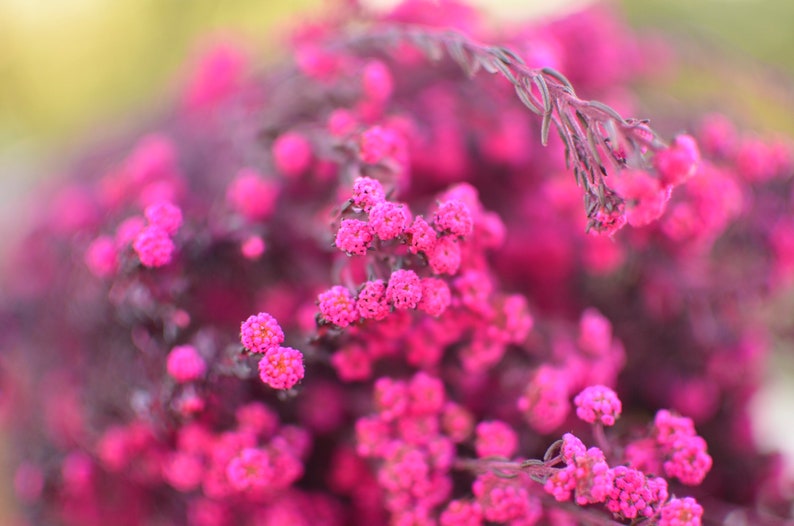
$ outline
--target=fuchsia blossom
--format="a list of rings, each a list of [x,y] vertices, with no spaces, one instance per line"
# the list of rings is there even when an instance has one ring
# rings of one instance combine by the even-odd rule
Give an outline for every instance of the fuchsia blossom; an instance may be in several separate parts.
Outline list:
[[[380,239],[385,240],[393,239],[402,234],[409,226],[411,219],[410,213],[404,204],[387,201],[382,201],[372,206],[369,212],[369,223],[373,231]]]
[[[441,232],[447,231],[456,236],[464,237],[470,234],[473,229],[473,223],[471,213],[466,204],[458,200],[452,200],[440,204],[434,214],[433,222],[437,229]]]
[[[374,233],[372,227],[366,222],[355,219],[343,219],[336,236],[335,243],[336,247],[352,255],[364,255],[372,242],[374,237]]]
[[[294,178],[299,176],[307,170],[312,160],[312,148],[309,142],[302,134],[295,132],[288,132],[278,137],[273,144],[273,157],[276,168],[288,178]]]
[[[413,224],[405,231],[410,235],[411,243],[409,250],[415,254],[422,252],[429,255],[433,250],[436,244],[437,238],[437,233],[425,220],[422,216],[419,215],[414,218]]]
[[[515,454],[518,446],[517,435],[509,425],[503,422],[497,421],[486,421],[478,424],[475,431],[476,435],[475,447],[478,457],[485,457],[494,456],[510,458]]]
[[[412,309],[416,308],[422,298],[422,285],[421,281],[414,271],[400,269],[393,272],[389,279],[386,291],[386,299],[398,310]]]
[[[187,345],[174,347],[168,355],[167,364],[168,373],[178,382],[183,383],[198,379],[203,376],[206,370],[206,363],[198,352],[193,346]]]
[[[231,207],[247,219],[253,221],[267,219],[273,212],[279,188],[271,181],[263,177],[253,169],[245,168],[240,170],[237,176],[230,184],[227,190],[226,199]]]
[[[661,517],[659,522],[659,526],[700,526],[703,513],[703,509],[694,498],[686,497],[681,499],[674,498],[661,508]]]
[[[174,252],[176,248],[169,234],[163,229],[156,225],[150,225],[142,230],[135,238],[133,243],[133,247],[140,260],[141,264],[147,267],[152,268],[164,266],[171,262]]]
[[[284,342],[284,334],[282,329],[274,317],[267,313],[262,312],[258,314],[250,316],[241,326],[241,341],[244,347],[253,352],[264,353],[271,349],[276,348]]]
[[[353,295],[347,288],[340,286],[335,286],[330,289],[322,293],[318,297],[318,302],[320,311],[324,319],[341,327],[345,327],[353,323],[358,319],[359,315]]]
[[[449,236],[445,236],[435,241],[435,243],[429,246],[428,258],[430,266],[434,273],[441,275],[445,274],[449,275],[453,275],[457,273],[460,267],[461,261],[461,249],[458,240]]]
[[[622,410],[622,405],[620,400],[614,391],[607,386],[592,386],[585,389],[575,397],[574,402],[576,406],[576,412],[578,417],[586,422],[592,423],[599,422],[604,425],[609,426],[614,425],[615,421],[619,418]]]
[[[179,229],[182,224],[183,216],[181,210],[170,202],[158,202],[145,207],[144,214],[149,224],[158,226],[170,235],[174,235]]]
[[[303,356],[301,352],[295,349],[287,347],[269,348],[259,362],[259,369],[260,377],[264,383],[275,389],[290,389],[304,377],[304,373]]]
[[[365,212],[369,213],[373,206],[386,200],[383,188],[381,184],[378,180],[367,177],[360,177],[355,180],[353,188],[353,203]]]
[[[85,253],[85,262],[91,272],[98,277],[106,277],[112,275],[116,270],[118,263],[118,259],[116,245],[113,239],[108,236],[100,236],[91,243]]]

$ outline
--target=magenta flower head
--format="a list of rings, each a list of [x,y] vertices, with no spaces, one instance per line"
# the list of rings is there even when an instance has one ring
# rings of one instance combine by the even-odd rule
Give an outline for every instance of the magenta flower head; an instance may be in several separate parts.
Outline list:
[[[301,352],[295,349],[288,347],[277,347],[267,350],[259,363],[259,371],[261,380],[274,389],[289,389],[303,379],[305,371],[303,363],[303,356]]]
[[[589,423],[594,423],[598,422],[606,426],[612,426],[619,417],[622,411],[622,404],[616,393],[611,389],[605,386],[599,385],[587,387],[574,398],[574,403],[576,407],[576,413],[579,418]]]
[[[145,208],[144,214],[149,224],[158,226],[170,235],[176,234],[182,224],[183,218],[181,209],[171,203],[166,201],[162,201],[150,205]]]
[[[321,316],[326,321],[341,327],[345,327],[357,321],[360,316],[352,293],[345,287],[337,285],[325,291],[318,296],[318,303]]]
[[[703,513],[703,508],[699,505],[695,499],[688,497],[683,498],[673,498],[661,508],[661,516],[659,522],[659,526],[700,526]]]
[[[473,222],[470,210],[464,202],[457,200],[452,200],[440,204],[434,215],[434,226],[441,232],[448,232],[456,236],[464,237],[469,235],[473,229]]]
[[[367,222],[356,219],[343,219],[335,238],[335,244],[337,248],[351,255],[365,255],[374,238],[374,232],[371,226]]]
[[[422,282],[414,271],[401,269],[394,271],[389,279],[386,291],[386,298],[396,309],[401,310],[412,309],[416,308],[422,298]]]
[[[250,316],[241,326],[241,341],[244,347],[252,352],[264,353],[271,349],[279,347],[284,341],[284,332],[274,317],[267,313],[261,312],[259,314]]]
[[[169,354],[167,360],[167,372],[178,382],[183,383],[198,379],[203,376],[206,370],[206,364],[204,360],[195,348],[195,347],[188,345],[174,347]]]
[[[359,177],[354,182],[352,199],[355,206],[359,207],[365,212],[369,212],[375,205],[385,201],[385,194],[382,185],[378,180],[368,177]]]
[[[146,267],[153,268],[164,266],[171,262],[175,250],[175,246],[167,231],[155,224],[143,229],[135,238],[133,247],[140,260],[141,264]]]

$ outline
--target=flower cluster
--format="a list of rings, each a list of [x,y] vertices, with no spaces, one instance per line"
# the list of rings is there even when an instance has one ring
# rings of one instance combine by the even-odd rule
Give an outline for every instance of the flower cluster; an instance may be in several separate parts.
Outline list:
[[[200,60],[178,103],[153,133],[82,160],[10,256],[0,283],[0,418],[18,459],[12,483],[23,509],[19,524],[104,525],[166,524],[208,526],[263,524],[460,526],[558,524],[634,524],[696,526],[704,522],[770,524],[790,511],[777,458],[762,452],[749,431],[751,405],[770,346],[790,333],[789,320],[770,323],[768,307],[794,284],[794,180],[789,146],[738,131],[723,117],[711,115],[667,143],[642,120],[628,118],[587,94],[634,114],[627,81],[654,73],[656,45],[634,35],[607,8],[597,7],[495,33],[477,12],[456,0],[406,0],[388,13],[372,14],[347,1],[339,16],[293,32],[284,67],[253,74],[243,53],[223,44]]]

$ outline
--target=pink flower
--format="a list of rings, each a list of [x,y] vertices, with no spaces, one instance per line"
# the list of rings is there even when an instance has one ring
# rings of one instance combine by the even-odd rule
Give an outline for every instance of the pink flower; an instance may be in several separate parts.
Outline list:
[[[441,418],[441,425],[444,433],[457,443],[465,441],[469,436],[474,428],[474,417],[469,410],[462,406],[453,402],[447,402],[443,408]]]
[[[701,526],[701,521],[703,509],[694,498],[688,497],[683,498],[673,498],[661,508],[661,517],[659,522],[659,526]]]
[[[369,319],[378,321],[387,317],[390,311],[390,307],[386,298],[386,284],[381,280],[373,280],[365,283],[359,292],[356,303],[356,307],[361,317],[365,319]]]
[[[627,519],[633,519],[639,517],[650,517],[654,515],[658,506],[662,504],[667,497],[667,485],[664,479],[651,477],[647,478],[641,471],[623,466],[613,468],[614,484],[605,503],[607,509],[617,516]]]
[[[407,384],[401,380],[397,380],[387,377],[381,377],[375,382],[373,395],[376,408],[379,413],[381,420],[388,421],[394,420],[407,412],[409,400]]]
[[[369,212],[374,205],[384,202],[385,198],[385,193],[380,181],[369,177],[359,177],[354,181],[352,198],[354,205],[360,208],[365,212]]]
[[[711,469],[712,463],[712,458],[707,452],[707,445],[705,440],[699,436],[680,435],[668,448],[668,460],[663,463],[665,475],[677,478],[683,483],[691,486],[699,485]]]
[[[560,454],[565,463],[569,465],[573,464],[576,458],[585,454],[587,449],[581,439],[570,433],[565,433],[562,438],[562,442],[560,450]]]
[[[259,371],[261,380],[272,388],[277,389],[290,389],[304,377],[303,354],[299,351],[289,347],[279,347],[267,350],[259,363]]]
[[[609,320],[594,308],[589,308],[584,310],[580,318],[578,343],[581,349],[586,352],[598,356],[602,356],[608,353],[611,346],[612,338],[612,326]]]
[[[482,458],[491,457],[499,457],[512,458],[516,453],[518,446],[518,437],[515,431],[507,423],[500,421],[483,421],[476,426],[475,449],[478,457]]]
[[[241,341],[244,347],[252,352],[264,353],[271,349],[277,348],[284,342],[284,334],[282,329],[274,317],[267,313],[261,312],[259,314],[250,316],[246,321],[241,324]]]
[[[662,409],[657,412],[654,421],[654,435],[658,444],[664,448],[668,448],[677,440],[681,437],[692,436],[696,435],[693,421],[690,418],[678,415],[668,410]]]
[[[451,293],[449,287],[445,281],[437,278],[424,278],[421,280],[422,294],[421,299],[417,306],[418,309],[436,317],[440,316],[444,313],[451,302]]]
[[[157,202],[146,207],[143,213],[150,224],[158,226],[170,235],[174,235],[178,230],[182,224],[183,218],[181,209],[169,202]]]
[[[473,222],[471,213],[467,205],[463,202],[459,200],[452,200],[441,203],[434,214],[433,222],[438,231],[442,232],[448,232],[455,236],[465,237],[472,233],[473,227]]]
[[[343,219],[336,235],[335,242],[336,247],[346,252],[351,255],[365,255],[374,238],[374,233],[372,227],[366,222],[355,219]]]
[[[150,225],[142,230],[135,239],[133,247],[141,262],[145,267],[154,268],[163,266],[171,262],[175,246],[168,233],[157,225]]]
[[[248,61],[247,57],[232,42],[217,42],[209,49],[204,51],[196,68],[192,71],[183,95],[185,105],[190,109],[207,109],[215,106],[234,95],[239,86]]]
[[[378,60],[372,60],[365,65],[362,77],[363,90],[365,97],[371,100],[382,102],[387,100],[391,96],[393,88],[393,82],[391,73],[386,65],[382,62]]]
[[[324,320],[341,327],[345,327],[357,321],[360,315],[356,306],[356,302],[350,290],[343,286],[337,285],[322,293],[318,297],[318,301],[320,312]]]
[[[411,226],[405,231],[410,237],[410,242],[409,251],[414,254],[421,252],[426,254],[430,254],[436,244],[437,238],[437,232],[426,222],[422,216],[416,216]]]
[[[657,152],[654,158],[654,165],[659,175],[662,185],[678,186],[694,175],[700,162],[700,153],[696,142],[694,138],[688,135],[679,135],[674,139],[673,143],[668,149]]]
[[[279,194],[279,188],[273,181],[264,178],[254,170],[247,167],[239,171],[237,176],[228,187],[226,198],[231,208],[250,221],[260,221],[268,218],[274,211],[276,200]]]
[[[118,261],[116,244],[112,238],[108,236],[100,236],[91,243],[85,253],[85,262],[91,272],[96,276],[100,278],[107,277],[115,273],[118,265]]]
[[[542,513],[542,509],[539,501],[535,496],[531,496],[527,488],[520,478],[514,479],[502,479],[491,473],[487,473],[477,477],[472,485],[472,491],[483,511],[483,516],[487,521],[505,523],[515,519],[522,519],[523,523],[531,525],[538,521]]]
[[[302,134],[295,132],[287,132],[276,139],[272,146],[273,160],[277,170],[288,178],[292,179],[297,177],[304,173],[309,167],[312,161],[312,148],[310,143]]]
[[[244,241],[241,246],[241,253],[246,259],[255,260],[262,256],[266,247],[263,239],[258,236],[251,236]]]
[[[461,251],[459,243],[454,237],[448,236],[440,237],[427,255],[429,263],[432,270],[435,274],[444,274],[453,275],[457,273],[460,267],[461,261]]]
[[[602,451],[597,448],[590,448],[585,452],[577,451],[572,454],[571,461],[565,468],[554,473],[546,482],[544,486],[545,491],[554,496],[557,501],[564,501],[569,500],[573,491],[575,502],[581,506],[605,501],[612,491],[613,487],[614,474],[609,468]]]
[[[368,129],[362,133],[359,141],[360,151],[359,155],[362,161],[369,164],[374,164],[394,155],[400,148],[400,141],[396,133],[392,130],[379,126],[375,126]]]
[[[538,368],[529,384],[525,390],[523,396],[519,398],[517,405],[532,428],[541,433],[548,433],[554,430],[562,424],[570,411],[570,406],[568,396],[568,387],[565,372],[547,365]]]
[[[370,378],[372,374],[372,359],[366,351],[359,345],[352,344],[336,351],[331,358],[331,363],[341,381],[345,382],[362,381]]]
[[[201,483],[204,473],[204,468],[201,458],[195,454],[183,452],[176,452],[168,457],[162,465],[163,479],[175,489],[181,492],[189,492],[199,487]]]
[[[607,426],[612,426],[620,416],[622,409],[622,404],[616,393],[611,389],[605,386],[600,385],[592,386],[586,388],[575,397],[574,402],[576,406],[576,414],[582,420],[589,423],[599,422]]]
[[[390,423],[376,416],[370,417],[362,417],[356,420],[355,426],[356,446],[356,451],[360,457],[382,457],[390,441]]]
[[[419,303],[422,297],[422,286],[421,281],[414,271],[401,269],[393,272],[390,277],[386,291],[386,298],[396,309],[401,310],[415,309]]]
[[[125,249],[132,244],[140,232],[145,228],[146,224],[145,219],[140,216],[134,216],[124,220],[117,226],[114,237],[114,241],[117,249],[121,250]]]
[[[409,408],[411,414],[416,415],[437,415],[442,409],[446,399],[444,384],[441,379],[424,372],[420,371],[413,376],[408,385],[408,394],[410,399]]]
[[[625,213],[626,220],[633,226],[638,227],[647,225],[661,217],[665,209],[666,204],[669,198],[669,192],[660,186],[659,181],[642,171],[627,171],[621,174],[621,179],[615,183],[617,191],[626,202]]]
[[[375,233],[380,239],[385,240],[393,239],[401,235],[408,227],[411,220],[411,215],[406,204],[383,201],[372,206],[369,212],[369,223]]]
[[[355,115],[347,109],[340,108],[333,111],[329,116],[327,123],[328,130],[331,135],[337,137],[343,137],[348,136],[356,130],[357,122]]]
[[[475,502],[464,500],[452,500],[442,512],[440,518],[440,526],[481,526],[483,520],[481,507]]]
[[[276,474],[270,457],[266,451],[256,448],[245,448],[228,463],[226,470],[226,476],[231,486],[238,491],[248,490],[254,488],[267,488]]]
[[[181,345],[173,348],[168,356],[166,366],[169,375],[173,377],[177,382],[182,383],[189,382],[198,379],[204,375],[206,371],[206,364],[204,360],[195,348],[190,345]]]

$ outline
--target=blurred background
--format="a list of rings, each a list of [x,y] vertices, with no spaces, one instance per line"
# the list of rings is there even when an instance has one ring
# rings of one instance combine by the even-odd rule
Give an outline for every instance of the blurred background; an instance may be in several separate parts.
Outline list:
[[[252,46],[253,55],[264,62],[279,51],[274,44],[295,15],[306,17],[330,0],[113,0],[1,0],[0,5],[0,180],[4,181],[0,197],[0,222],[19,213],[13,206],[37,178],[56,171],[65,154],[98,133],[108,134],[132,116],[154,112],[171,97],[186,60],[207,35],[230,35]],[[794,3],[789,0],[646,0],[640,2],[625,0],[617,3],[634,25],[645,31],[662,30],[670,34],[685,62],[680,75],[665,86],[652,86],[643,93],[673,108],[676,99],[723,111],[750,127],[794,135],[794,90],[791,79],[794,68],[794,54],[790,53],[794,38],[789,22],[794,19]],[[585,4],[589,0],[474,0],[497,18],[540,16]],[[396,0],[367,0],[375,6],[388,5]],[[0,254],[6,244],[0,241]]]
[[[280,50],[275,44],[295,17],[305,18],[329,1],[323,0],[81,0],[0,0],[0,258],[11,242],[27,207],[22,204],[37,182],[56,175],[71,153],[103,134],[123,134],[126,127],[156,113],[173,97],[190,54],[210,35],[231,37],[246,42],[255,58],[263,63],[276,58]],[[680,58],[678,75],[665,83],[638,87],[649,105],[660,104],[685,114],[694,105],[706,111],[719,109],[746,127],[794,137],[794,30],[794,3],[790,0],[625,0],[616,3],[640,32],[667,32]],[[793,353],[780,353],[766,391],[758,397],[758,434],[772,446],[788,448],[794,459],[794,445],[786,426],[794,425]],[[569,9],[587,0],[478,0],[497,19],[548,15],[550,11]],[[373,6],[393,3],[387,0],[372,0]]]

